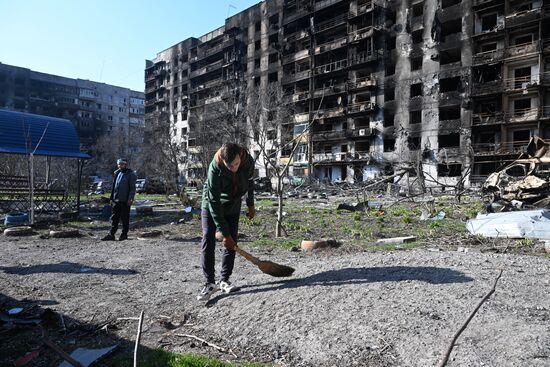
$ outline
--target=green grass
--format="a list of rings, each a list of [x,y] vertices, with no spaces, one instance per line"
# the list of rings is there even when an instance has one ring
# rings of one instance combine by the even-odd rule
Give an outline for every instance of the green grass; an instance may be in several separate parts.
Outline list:
[[[266,365],[246,362],[240,363],[229,363],[206,357],[190,353],[182,354],[165,351],[161,349],[148,350],[141,353],[137,363],[141,367],[267,367]],[[105,361],[102,365],[109,367],[133,367],[133,357],[129,352],[128,354],[115,356]]]
[[[257,247],[276,247],[280,248],[289,249],[295,246],[299,247],[301,243],[301,239],[289,238],[269,238],[267,239],[259,239],[251,242],[252,246]]]

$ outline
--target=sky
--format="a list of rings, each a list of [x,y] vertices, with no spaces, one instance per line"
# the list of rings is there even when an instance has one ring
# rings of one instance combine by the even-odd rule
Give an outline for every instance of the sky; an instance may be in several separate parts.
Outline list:
[[[155,58],[156,54],[189,37],[199,37],[223,25],[226,18],[257,4],[260,0],[56,0],[0,0],[0,36],[0,63],[27,68],[35,71],[72,78],[88,79],[140,91],[144,91],[144,76],[145,60]]]

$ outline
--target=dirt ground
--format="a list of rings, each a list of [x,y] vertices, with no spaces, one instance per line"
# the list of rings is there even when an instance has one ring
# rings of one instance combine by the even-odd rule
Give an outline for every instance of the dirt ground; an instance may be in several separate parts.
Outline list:
[[[15,307],[23,307],[24,311],[15,317],[39,317],[50,339],[69,353],[78,347],[96,347],[119,344],[121,349],[132,349],[138,322],[130,319],[145,311],[141,344],[145,348],[197,353],[231,361],[255,361],[277,366],[435,366],[453,336],[491,287],[501,268],[503,273],[492,296],[482,307],[458,340],[448,366],[549,366],[550,359],[550,257],[514,253],[481,252],[476,240],[464,247],[450,246],[448,237],[433,236],[433,240],[417,248],[405,251],[365,251],[352,246],[308,252],[267,247],[250,249],[244,239],[241,244],[259,257],[294,267],[295,275],[286,279],[268,277],[242,258],[237,259],[232,281],[241,287],[239,292],[228,294],[216,293],[208,303],[195,300],[202,283],[197,223],[186,223],[194,229],[177,236],[139,240],[133,231],[128,242],[102,242],[97,239],[105,230],[88,229],[82,237],[74,239],[47,239],[38,235],[16,238],[0,236],[0,309],[5,311]],[[0,366],[12,366],[15,359],[41,347],[41,331],[37,326],[6,323],[4,314],[0,327]],[[25,366],[57,366],[61,360],[50,348],[42,347],[39,356]],[[255,226],[243,227],[245,239],[255,237]],[[202,338],[222,351],[190,337]],[[108,365],[108,359],[98,365]]]

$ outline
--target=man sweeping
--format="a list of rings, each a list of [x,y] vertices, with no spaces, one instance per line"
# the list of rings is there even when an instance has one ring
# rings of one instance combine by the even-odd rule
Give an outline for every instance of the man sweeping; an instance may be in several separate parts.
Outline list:
[[[204,185],[202,199],[201,222],[203,235],[201,244],[202,248],[201,258],[203,274],[206,281],[198,296],[197,300],[208,300],[212,294],[219,288],[222,292],[228,293],[236,289],[230,281],[234,265],[235,255],[235,248],[237,239],[242,197],[246,194],[246,204],[248,208],[247,216],[252,219],[255,215],[253,184],[254,160],[243,146],[233,143],[224,143],[222,147],[216,152],[208,170],[207,179]],[[225,248],[222,255],[221,279],[218,286],[215,281],[215,265],[216,229],[222,233]]]

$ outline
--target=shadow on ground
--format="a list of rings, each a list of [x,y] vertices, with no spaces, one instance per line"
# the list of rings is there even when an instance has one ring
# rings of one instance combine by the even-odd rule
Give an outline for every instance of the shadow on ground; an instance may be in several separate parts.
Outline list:
[[[311,286],[338,286],[354,284],[362,284],[378,282],[397,282],[413,280],[425,282],[431,284],[465,283],[474,280],[461,272],[447,268],[429,267],[399,266],[390,266],[388,267],[354,268],[347,268],[327,271],[301,278],[270,282],[262,284],[241,286],[239,293],[229,294],[221,294],[211,299],[208,303],[209,306],[214,304],[219,300],[227,296],[257,293]]]
[[[61,262],[56,264],[44,264],[28,266],[13,266],[15,267],[0,266],[0,271],[3,271],[8,274],[25,275],[40,273],[72,273],[91,274],[96,273],[112,275],[129,275],[136,274],[137,271],[130,269],[112,269],[89,266],[77,263],[67,262]]]

